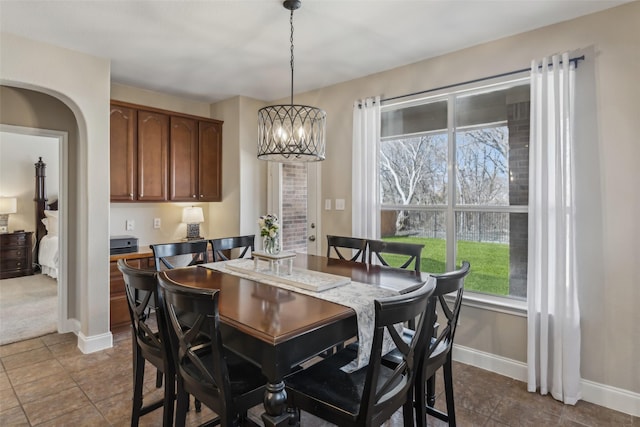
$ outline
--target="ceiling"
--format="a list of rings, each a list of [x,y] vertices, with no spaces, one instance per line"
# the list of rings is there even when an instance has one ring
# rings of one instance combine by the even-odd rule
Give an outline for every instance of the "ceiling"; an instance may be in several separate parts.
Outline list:
[[[282,6],[281,0],[177,0],[169,1],[147,0],[56,0],[0,0],[0,30],[93,55],[111,59],[111,81],[213,103],[237,95],[270,101],[290,96],[290,81],[289,11]],[[571,0],[340,0],[303,0],[302,7],[294,12],[295,93],[304,92],[408,64],[478,44],[552,24],[619,5],[629,1]]]

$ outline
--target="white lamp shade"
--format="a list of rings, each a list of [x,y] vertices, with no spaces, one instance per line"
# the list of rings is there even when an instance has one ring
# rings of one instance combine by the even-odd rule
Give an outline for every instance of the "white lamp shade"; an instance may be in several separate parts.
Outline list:
[[[182,220],[183,223],[192,224],[196,224],[203,223],[204,221],[203,211],[201,207],[187,207],[183,209]]]
[[[7,214],[16,213],[17,211],[17,198],[13,197],[0,197],[0,214]]]

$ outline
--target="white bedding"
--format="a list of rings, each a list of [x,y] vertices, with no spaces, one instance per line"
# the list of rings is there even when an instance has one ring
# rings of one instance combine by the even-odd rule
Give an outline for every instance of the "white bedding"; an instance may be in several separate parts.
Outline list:
[[[58,235],[45,235],[40,242],[38,258],[42,273],[54,278],[58,278],[58,263],[59,259],[58,254]]]

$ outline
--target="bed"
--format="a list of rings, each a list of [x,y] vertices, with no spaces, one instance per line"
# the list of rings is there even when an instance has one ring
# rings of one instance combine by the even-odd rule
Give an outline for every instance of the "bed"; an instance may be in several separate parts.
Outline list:
[[[58,227],[59,221],[58,200],[49,204],[46,195],[46,166],[41,157],[35,165],[35,195],[34,200],[36,204],[36,242],[34,256],[36,265],[39,266],[41,273],[57,279],[58,275],[59,257],[59,246]]]

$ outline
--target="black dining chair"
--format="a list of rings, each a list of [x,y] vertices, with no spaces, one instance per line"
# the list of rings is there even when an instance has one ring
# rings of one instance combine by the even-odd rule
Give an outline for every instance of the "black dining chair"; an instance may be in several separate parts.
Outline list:
[[[238,255],[232,258],[240,258],[251,257],[252,252],[255,250],[255,235],[247,235],[243,236],[239,236],[213,239],[210,241],[213,253],[213,262],[222,261],[230,260],[229,252],[234,249],[238,249]]]
[[[204,240],[196,240],[198,241],[178,242],[174,243],[156,244],[150,245],[154,255],[155,270],[160,271],[164,269],[173,269],[179,267],[191,266],[208,262],[208,241]]]
[[[157,309],[159,307],[156,272],[151,270],[142,270],[129,266],[124,259],[119,259],[116,265],[123,275],[126,295],[131,322],[131,329],[133,341],[133,364],[134,384],[131,422],[131,426],[138,426],[140,417],[158,408],[163,407],[163,426],[171,426],[173,422],[173,413],[175,397],[175,373],[174,366],[169,349],[168,337],[162,311]],[[149,362],[157,368],[160,375],[157,379],[156,387],[160,387],[162,383],[162,374],[164,374],[164,397],[143,407],[143,390],[145,366],[145,361]]]
[[[169,325],[169,336],[173,358],[177,375],[177,400],[175,425],[181,427],[185,425],[188,402],[190,394],[214,411],[218,416],[216,422],[223,426],[239,426],[245,421],[248,409],[262,402],[267,381],[258,367],[246,361],[225,348],[221,336],[219,317],[219,290],[189,288],[174,283],[163,273],[159,273],[160,301]],[[208,338],[204,343],[202,337]]]
[[[415,387],[415,398],[416,418],[418,426],[426,426],[426,415],[428,414],[446,422],[451,426],[456,426],[455,410],[453,390],[452,357],[452,348],[461,306],[464,288],[464,281],[470,270],[470,264],[464,260],[460,269],[435,276],[436,280],[436,286],[432,296],[438,301],[443,322],[443,327],[438,325],[438,333],[432,338],[424,359],[420,366],[420,370]],[[435,374],[442,366],[443,369],[447,414],[435,408]],[[395,350],[384,356],[382,363],[390,367],[397,366],[401,361],[400,354]],[[412,331],[404,329],[404,337],[408,342],[412,337]]]
[[[413,270],[419,273],[421,266],[421,252],[425,245],[412,243],[398,242],[394,242],[379,240],[368,240],[368,248],[369,252],[368,259],[368,263],[372,264],[375,260],[385,266],[390,266],[389,261],[389,255],[400,255],[405,257],[400,261],[401,265],[394,266],[404,269],[410,268],[413,263]]]
[[[340,369],[357,357],[357,352],[347,347],[335,354],[318,362],[311,366],[288,377],[286,381],[286,390],[290,407],[311,413],[338,426],[379,426],[402,406],[405,425],[413,425],[413,391],[419,361],[423,358],[428,341],[432,334],[435,312],[433,303],[428,303],[434,287],[432,280],[415,291],[406,294],[375,300],[375,325],[373,341],[368,365],[350,373],[345,372]],[[381,364],[384,331],[389,333],[396,345],[402,361],[392,369]],[[418,318],[416,333],[407,344],[395,326],[414,318]]]
[[[366,256],[367,240],[362,238],[348,237],[343,236],[327,235],[327,257],[331,257],[332,250],[339,259],[353,261],[366,262]],[[341,249],[345,249],[349,251],[342,251]]]

